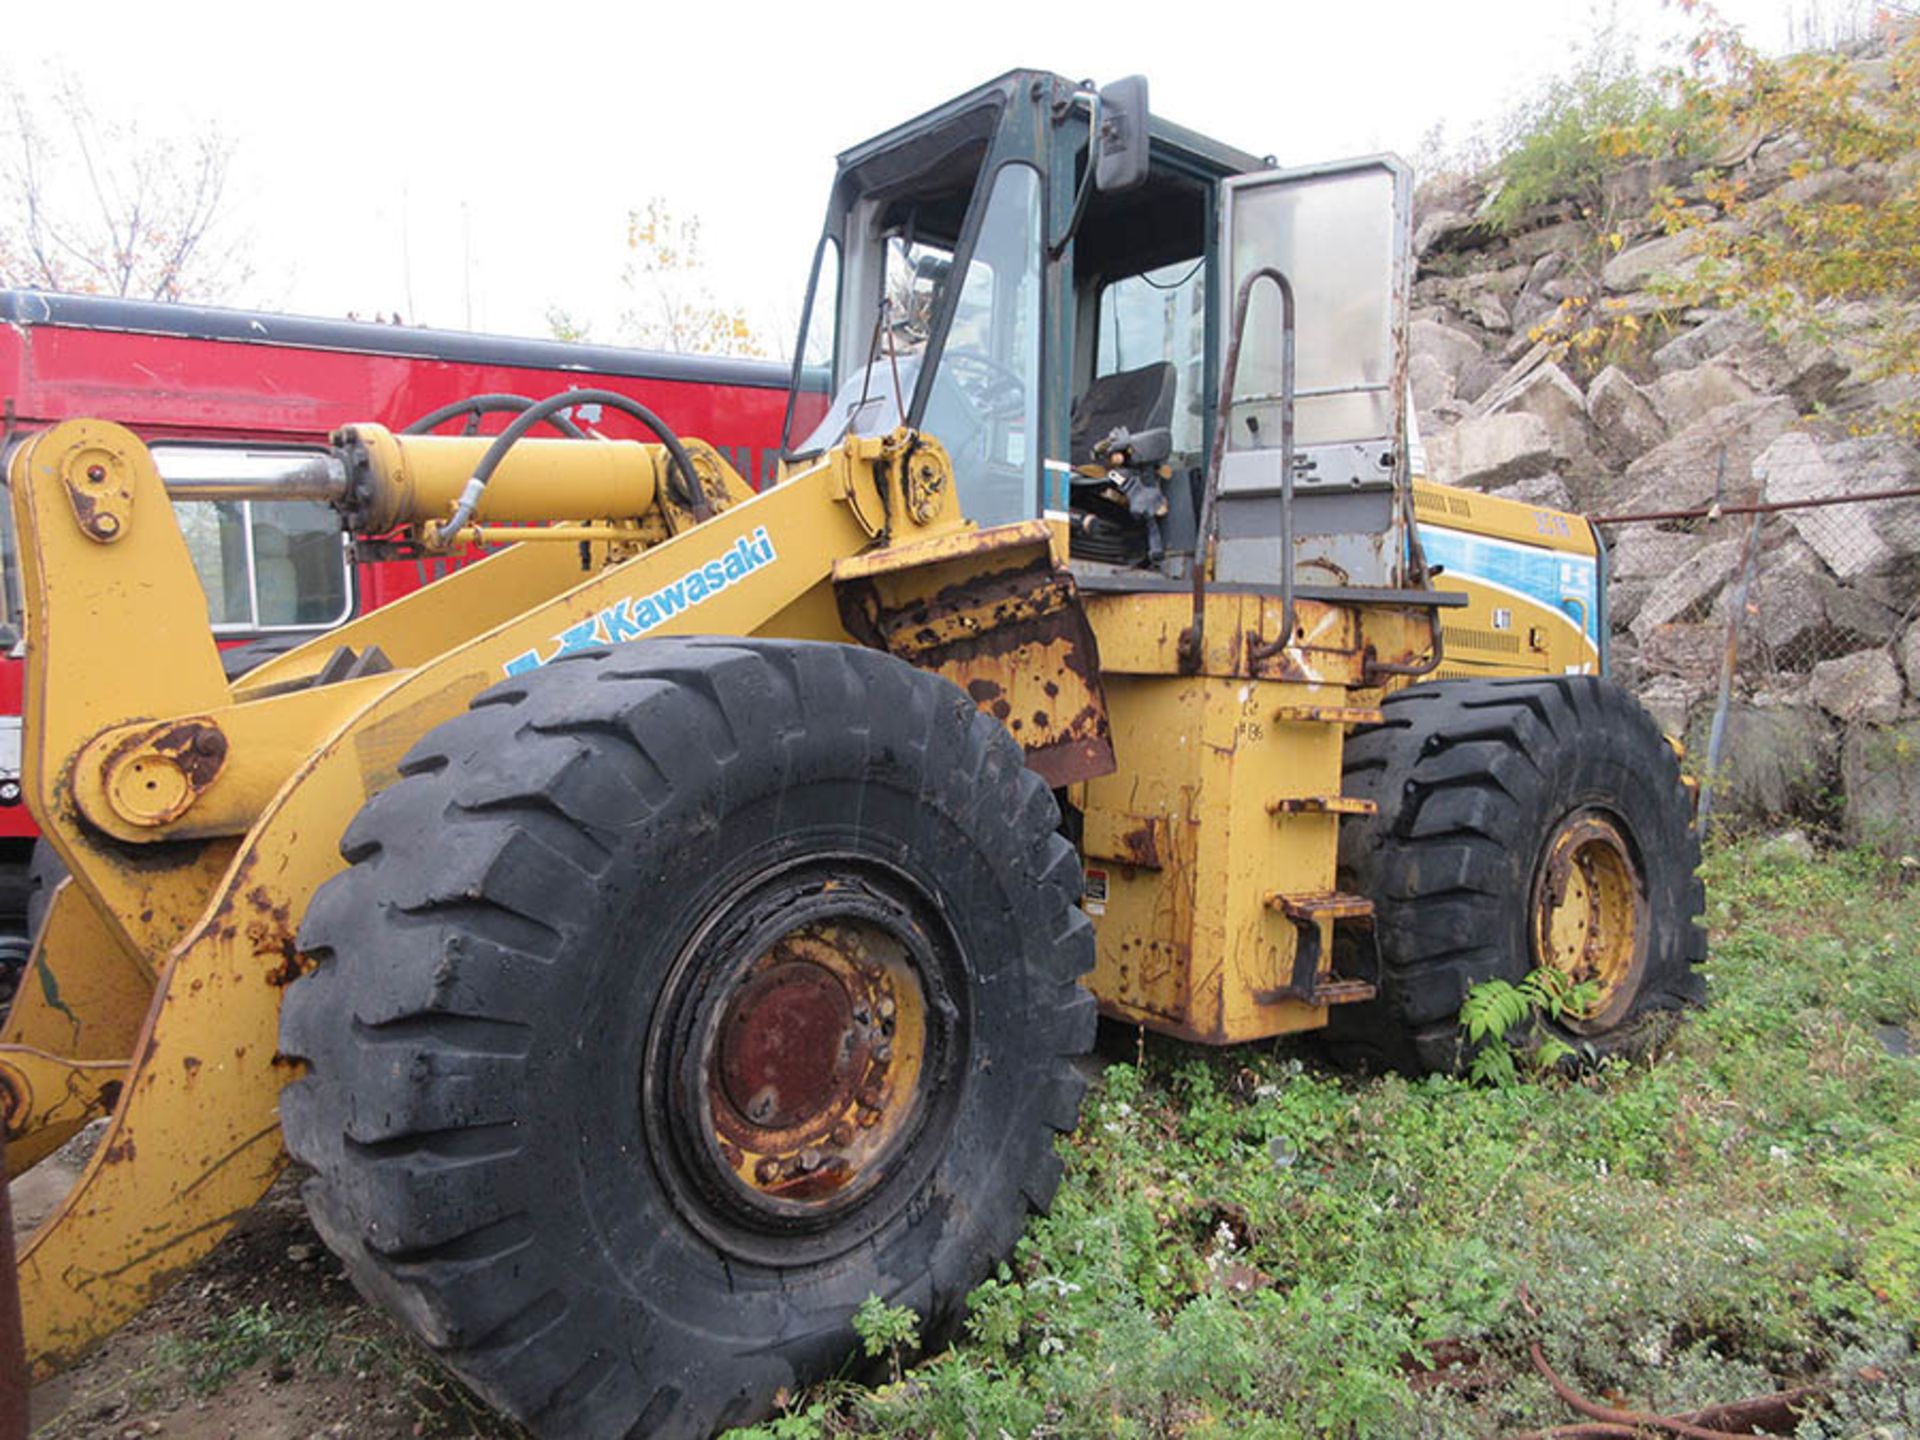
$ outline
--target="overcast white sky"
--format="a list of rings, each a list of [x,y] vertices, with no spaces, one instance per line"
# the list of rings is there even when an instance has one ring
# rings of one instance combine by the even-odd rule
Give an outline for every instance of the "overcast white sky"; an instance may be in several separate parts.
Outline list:
[[[1571,0],[1346,0],[1342,3],[1005,3],[729,3],[725,0],[433,5],[355,0],[303,5],[92,2],[60,22],[9,28],[0,77],[32,92],[59,66],[82,80],[97,110],[165,128],[215,121],[238,142],[230,220],[250,233],[256,274],[242,301],[308,314],[398,313],[415,322],[539,335],[554,304],[594,323],[594,338],[615,339],[627,212],[655,194],[703,223],[712,290],[783,333],[792,327],[836,152],[996,74],[1023,65],[1101,79],[1146,72],[1156,114],[1294,164],[1391,147],[1411,154],[1436,123],[1456,138],[1494,120],[1543,76],[1561,69],[1610,12],[1649,52],[1692,22],[1659,0],[1620,0],[1611,8]],[[1794,23],[1829,23],[1855,9],[1854,0],[1720,0],[1720,8],[1769,49],[1782,45]]]

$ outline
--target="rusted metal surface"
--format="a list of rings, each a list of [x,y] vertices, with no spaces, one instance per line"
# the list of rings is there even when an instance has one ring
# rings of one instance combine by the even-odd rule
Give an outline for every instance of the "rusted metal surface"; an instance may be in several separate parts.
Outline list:
[[[948,543],[946,556],[916,567],[848,577],[835,584],[842,620],[856,639],[952,680],[984,711],[1003,723],[1024,748],[1028,765],[1055,789],[1113,771],[1115,764],[1097,645],[1070,572],[1055,565],[1042,533],[1006,544],[990,532],[978,532],[979,547],[970,550]]]
[[[1753,502],[1711,505],[1664,511],[1637,512],[1587,517],[1590,525],[1645,523],[1706,518],[1710,516],[1759,515],[1795,510],[1920,497],[1920,487],[1904,487],[1840,495],[1822,496],[1773,502]]]
[[[126,1061],[110,1060],[78,1061],[22,1046],[0,1046],[0,1113],[8,1139],[19,1140],[56,1125],[74,1129],[92,1119],[112,1112],[127,1075]]]
[[[218,778],[226,764],[229,748],[227,737],[210,717],[198,717],[166,722],[123,740],[109,757],[102,778],[103,789],[117,816],[124,822],[143,827],[161,827],[182,816]]]
[[[717,1157],[750,1198],[813,1204],[853,1198],[884,1177],[886,1163],[917,1117],[926,1020],[924,992],[904,950],[878,927],[854,919],[808,925],[785,936],[739,972],[722,978],[731,992],[712,1013],[703,1044],[710,1054],[706,1102]]]
[[[1290,646],[1294,638],[1293,458],[1295,438],[1295,363],[1296,307],[1291,283],[1279,269],[1270,266],[1251,271],[1239,285],[1227,352],[1219,387],[1212,451],[1206,476],[1199,519],[1199,541],[1193,567],[1191,622],[1178,641],[1183,670],[1190,673],[1200,670],[1205,651],[1206,588],[1217,544],[1218,496],[1225,459],[1232,404],[1252,291],[1260,279],[1272,280],[1282,300],[1281,451],[1280,471],[1281,623],[1272,641],[1256,641],[1249,646],[1249,660],[1253,666]]]
[[[131,481],[116,463],[116,458],[109,450],[101,449],[77,449],[64,458],[60,472],[66,494],[79,528],[91,540],[105,544],[117,542],[126,531],[131,514],[133,489]]]
[[[1631,848],[1611,818],[1599,809],[1586,808],[1565,818],[1550,837],[1544,862],[1535,881],[1532,898],[1534,962],[1558,972],[1574,984],[1591,982],[1599,987],[1599,998],[1585,1011],[1563,1015],[1564,1022],[1576,1030],[1604,1030],[1621,1020],[1638,991],[1650,941],[1643,881]]]

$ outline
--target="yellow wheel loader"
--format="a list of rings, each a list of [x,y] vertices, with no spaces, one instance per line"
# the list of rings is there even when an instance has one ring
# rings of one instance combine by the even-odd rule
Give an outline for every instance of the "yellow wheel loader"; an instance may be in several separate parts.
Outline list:
[[[491,1401],[547,1436],[704,1435],[848,1366],[854,1309],[871,1294],[915,1310],[936,1340],[1055,1188],[1097,1014],[1211,1045],[1320,1029],[1340,1057],[1418,1070],[1457,1063],[1454,1014],[1469,984],[1546,967],[1585,987],[1562,1028],[1589,1055],[1624,1048],[1699,994],[1696,852],[1675,751],[1604,674],[1604,556],[1581,518],[1417,480],[1405,437],[1410,174],[1390,155],[1290,171],[1150,118],[1138,79],[1095,90],[1016,71],[843,155],[812,271],[780,482],[754,494],[712,448],[639,409],[658,443],[528,437],[545,415],[622,396],[573,391],[529,408],[495,440],[342,429],[326,458],[247,480],[248,492],[326,498],[369,543],[494,554],[229,683],[160,474],[127,430],[83,419],[19,437],[7,459],[28,668],[24,788],[67,868],[0,1040],[8,1164],[29,1167],[95,1116],[113,1117],[89,1169],[19,1259],[28,1347],[37,1374],[66,1364],[194,1263],[296,1158],[314,1222],[353,1278]]]

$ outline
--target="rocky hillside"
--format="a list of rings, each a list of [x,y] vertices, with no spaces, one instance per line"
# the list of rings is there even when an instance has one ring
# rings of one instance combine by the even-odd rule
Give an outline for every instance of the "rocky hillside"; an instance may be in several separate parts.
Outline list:
[[[1868,205],[1913,192],[1913,170],[1872,163],[1821,167],[1793,133],[1759,133],[1732,144],[1708,166],[1636,161],[1607,178],[1605,234],[1575,200],[1542,204],[1503,226],[1487,220],[1490,182],[1466,178],[1427,184],[1420,197],[1409,375],[1430,474],[1438,480],[1622,519],[1602,526],[1611,546],[1612,661],[1616,672],[1702,759],[1752,524],[1747,514],[1680,517],[1672,512],[1754,503],[1796,505],[1761,518],[1738,637],[1740,653],[1720,772],[1718,809],[1755,821],[1829,824],[1855,839],[1913,851],[1920,840],[1920,496],[1799,508],[1799,502],[1920,488],[1920,449],[1879,426],[1888,409],[1914,400],[1910,379],[1872,379],[1862,338],[1887,320],[1890,300],[1827,302],[1820,339],[1776,340],[1746,309],[1697,306],[1686,285],[1716,227],[1747,223],[1716,204],[1734,180],[1745,205],[1766,194]],[[1884,53],[1865,48],[1848,61],[1866,94],[1894,84]],[[1647,217],[1659,185],[1697,228],[1672,235]]]

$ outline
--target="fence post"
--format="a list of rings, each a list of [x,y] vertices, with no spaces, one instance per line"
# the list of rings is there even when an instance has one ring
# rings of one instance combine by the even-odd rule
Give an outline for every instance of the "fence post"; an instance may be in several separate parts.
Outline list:
[[[1715,708],[1710,726],[1708,748],[1696,819],[1696,832],[1703,841],[1708,834],[1714,791],[1722,757],[1725,728],[1734,677],[1738,661],[1739,635],[1759,554],[1759,537],[1764,518],[1764,512],[1755,512],[1751,518],[1741,559],[1739,579],[1730,607]]]

